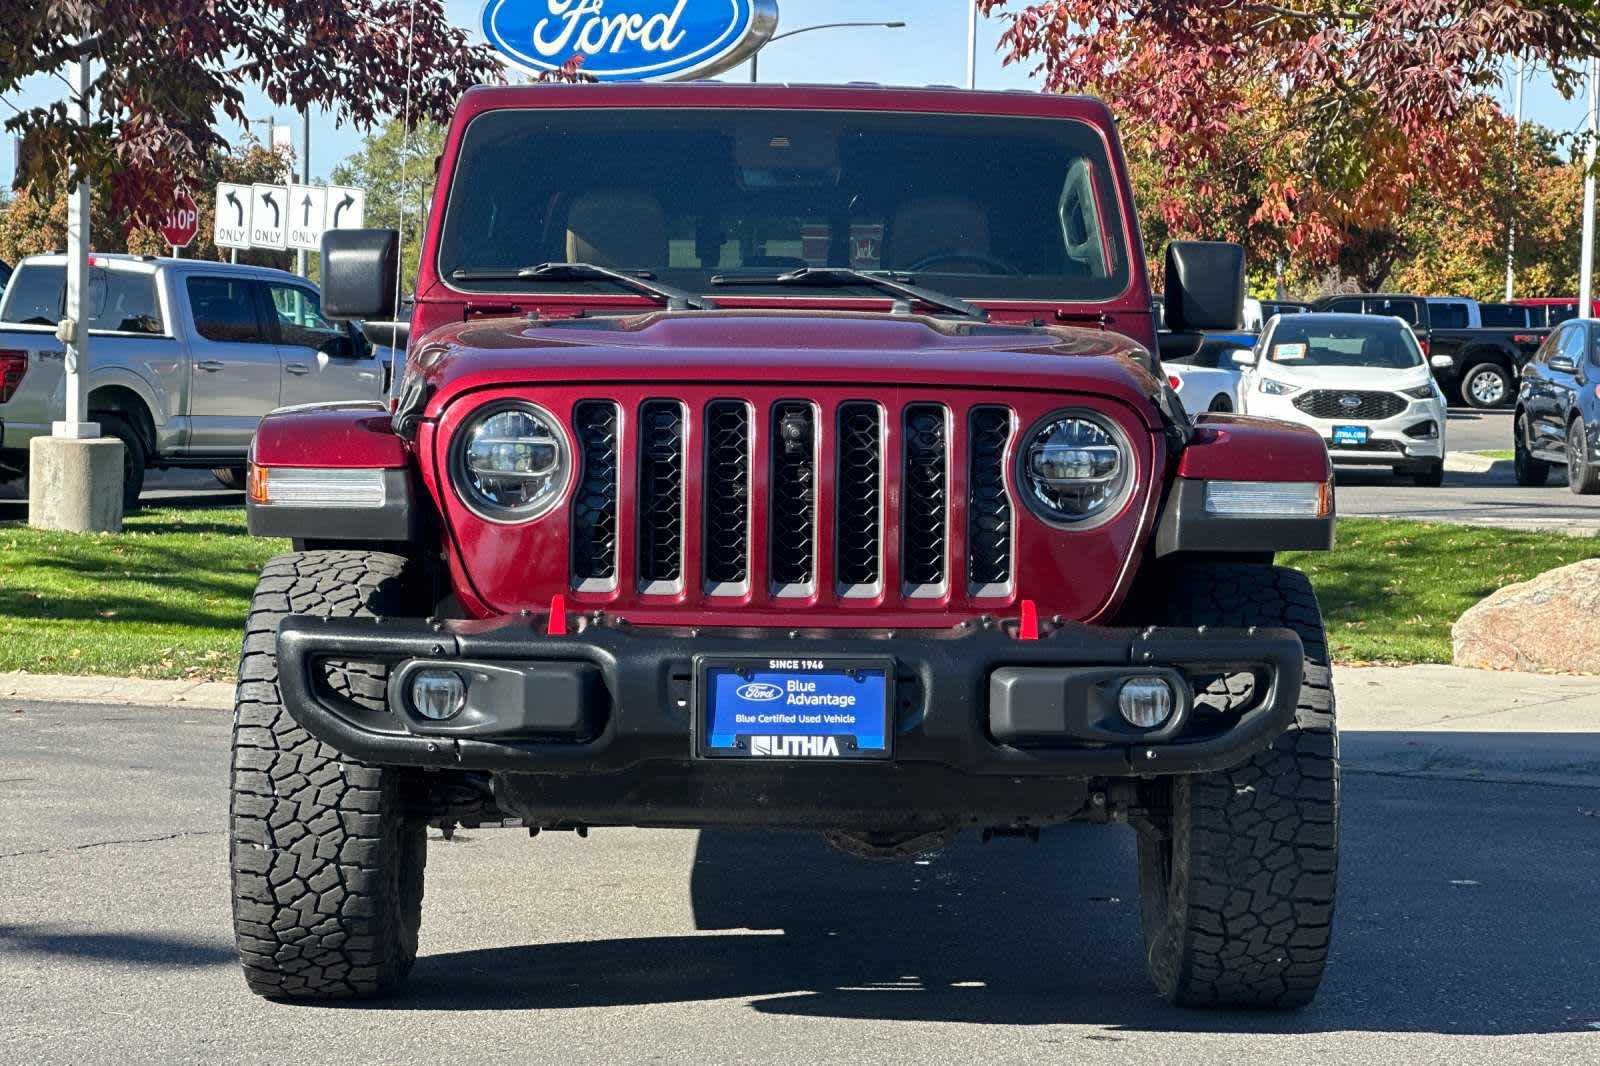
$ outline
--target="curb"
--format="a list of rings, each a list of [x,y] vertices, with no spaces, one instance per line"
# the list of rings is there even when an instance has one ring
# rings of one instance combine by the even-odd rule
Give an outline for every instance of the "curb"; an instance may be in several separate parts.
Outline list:
[[[47,702],[64,702],[158,707],[175,706],[198,709],[231,711],[234,703],[234,687],[233,683],[118,678],[92,675],[42,675],[19,672],[0,673],[0,700]]]
[[[1484,474],[1508,472],[1512,470],[1513,464],[1511,460],[1497,459],[1470,452],[1448,452],[1445,459],[1444,468],[1446,472]]]

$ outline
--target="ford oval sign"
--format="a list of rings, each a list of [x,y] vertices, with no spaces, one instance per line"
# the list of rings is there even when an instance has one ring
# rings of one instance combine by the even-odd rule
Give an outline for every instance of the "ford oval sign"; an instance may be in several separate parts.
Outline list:
[[[558,71],[575,57],[582,57],[581,73],[603,81],[682,80],[711,76],[745,61],[771,38],[778,21],[777,0],[487,0],[482,11],[482,29],[491,45],[518,66],[533,72]]]
[[[775,701],[783,697],[783,690],[777,686],[769,683],[756,682],[741,686],[735,691],[740,699],[749,702],[758,702],[762,703]]]

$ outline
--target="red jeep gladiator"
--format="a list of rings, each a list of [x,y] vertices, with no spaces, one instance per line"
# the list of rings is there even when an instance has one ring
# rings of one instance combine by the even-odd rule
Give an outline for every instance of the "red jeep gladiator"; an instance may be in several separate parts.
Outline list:
[[[450,130],[422,246],[407,365],[390,404],[310,404],[269,415],[254,440],[247,498],[251,531],[294,543],[263,570],[244,639],[232,755],[231,868],[237,941],[249,987],[267,997],[314,999],[382,994],[400,985],[416,959],[428,828],[765,827],[812,830],[865,858],[924,855],[965,829],[1022,837],[1070,820],[1128,824],[1136,830],[1148,964],[1160,992],[1178,1004],[1285,1008],[1311,1000],[1324,970],[1335,894],[1338,754],[1328,654],[1316,598],[1302,573],[1273,566],[1275,551],[1329,548],[1334,524],[1330,460],[1315,433],[1280,423],[1185,413],[1161,374],[1146,261],[1113,117],[1092,98],[937,90],[689,84],[477,88],[464,96]],[[1238,246],[1190,242],[1166,252],[1166,345],[1239,326],[1245,273]],[[330,232],[323,249],[325,308],[335,318],[394,318],[399,240],[393,230]]]

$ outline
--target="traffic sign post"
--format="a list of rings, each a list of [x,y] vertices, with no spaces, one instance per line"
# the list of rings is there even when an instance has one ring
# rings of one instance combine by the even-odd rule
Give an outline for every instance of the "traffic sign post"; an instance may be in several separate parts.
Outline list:
[[[218,183],[216,190],[214,217],[213,242],[218,248],[247,249],[251,247],[250,228],[252,189],[248,184]]]
[[[325,228],[326,208],[329,190],[324,186],[290,185],[288,189],[286,243],[291,248],[307,251],[316,251],[320,249],[321,239]]]
[[[327,212],[325,226],[325,230],[350,229],[363,228],[366,193],[363,189],[341,186],[329,186],[326,204]]]
[[[279,185],[219,183],[216,188],[213,241],[219,248],[318,251],[326,230],[363,228],[365,220],[366,190],[357,187],[298,184]]]
[[[172,249],[173,256],[177,257],[181,249],[188,246],[197,235],[199,226],[197,205],[187,190],[181,188],[176,191],[173,206],[161,228],[163,236]]]
[[[288,247],[286,242],[288,186],[271,184],[255,184],[251,187],[250,246],[258,248],[283,250]]]

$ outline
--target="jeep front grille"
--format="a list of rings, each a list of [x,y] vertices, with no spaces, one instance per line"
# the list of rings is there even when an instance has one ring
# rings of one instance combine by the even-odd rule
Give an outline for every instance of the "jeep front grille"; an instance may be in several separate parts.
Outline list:
[[[800,399],[753,400],[721,397],[637,399],[636,411],[608,403],[579,403],[574,411],[574,434],[582,465],[574,498],[572,561],[573,589],[580,594],[617,592],[709,604],[838,602],[866,607],[1008,600],[1016,594],[1014,504],[1007,469],[1017,418],[1010,407],[919,400],[893,405],[860,399],[828,404]],[[622,484],[637,485],[636,492],[617,494]]]
[[[1294,398],[1294,406],[1315,418],[1327,420],[1345,419],[1366,420],[1383,420],[1397,415],[1407,407],[1409,400],[1391,392],[1345,390],[1312,390]]]

